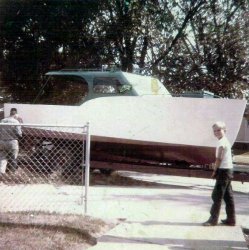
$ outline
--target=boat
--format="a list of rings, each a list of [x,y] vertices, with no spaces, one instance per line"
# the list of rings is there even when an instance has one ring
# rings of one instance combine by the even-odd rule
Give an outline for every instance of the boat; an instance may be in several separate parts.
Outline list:
[[[246,104],[246,100],[218,98],[173,97],[162,83],[155,77],[113,70],[106,71],[96,70],[67,69],[69,70],[51,71],[46,74],[47,79],[43,85],[37,97],[32,104],[11,103],[4,103],[4,112],[6,117],[12,107],[17,108],[19,114],[27,124],[31,124],[81,126],[89,122],[91,131],[91,163],[102,162],[128,164],[175,164],[188,166],[193,165],[203,165],[212,163],[214,160],[216,140],[212,132],[212,125],[217,121],[224,121],[227,126],[227,136],[232,145],[235,141],[241,124]]]

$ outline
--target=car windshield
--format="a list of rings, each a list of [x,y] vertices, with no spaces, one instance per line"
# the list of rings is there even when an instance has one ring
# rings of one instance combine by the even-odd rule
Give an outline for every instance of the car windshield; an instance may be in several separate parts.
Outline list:
[[[86,81],[82,78],[77,76],[49,76],[47,80],[42,87],[35,101],[36,104],[41,104],[64,105],[77,105],[83,102],[88,93],[88,85]]]

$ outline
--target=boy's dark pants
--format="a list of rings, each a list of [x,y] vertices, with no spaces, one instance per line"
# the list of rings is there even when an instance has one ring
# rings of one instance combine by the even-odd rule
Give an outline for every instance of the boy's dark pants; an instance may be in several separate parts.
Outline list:
[[[217,172],[216,177],[216,181],[214,189],[212,193],[212,196],[213,204],[210,211],[211,216],[209,220],[217,223],[218,221],[222,200],[224,199],[226,206],[227,221],[231,222],[235,222],[235,208],[234,203],[233,192],[231,184],[231,181],[233,177],[233,170],[229,169],[218,169]]]

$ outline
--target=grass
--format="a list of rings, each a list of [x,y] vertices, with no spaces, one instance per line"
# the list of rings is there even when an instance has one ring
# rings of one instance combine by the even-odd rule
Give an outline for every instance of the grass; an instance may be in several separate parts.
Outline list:
[[[4,213],[0,214],[0,249],[26,249],[24,250],[34,249],[86,249],[92,245],[95,245],[97,241],[96,239],[116,225],[116,222],[107,222],[87,216],[75,215],[64,215],[53,213],[54,214],[30,212],[28,213]]]

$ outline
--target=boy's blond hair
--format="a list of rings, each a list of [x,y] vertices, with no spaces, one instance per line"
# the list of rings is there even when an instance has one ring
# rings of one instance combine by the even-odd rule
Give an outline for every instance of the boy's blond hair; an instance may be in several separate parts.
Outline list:
[[[214,128],[214,127],[222,129],[226,131],[226,124],[225,123],[221,121],[218,121],[214,123],[212,127]]]

